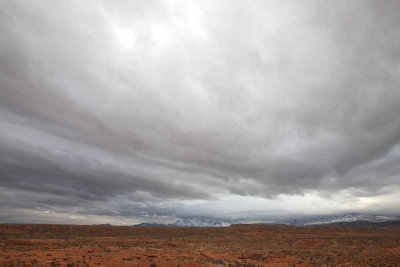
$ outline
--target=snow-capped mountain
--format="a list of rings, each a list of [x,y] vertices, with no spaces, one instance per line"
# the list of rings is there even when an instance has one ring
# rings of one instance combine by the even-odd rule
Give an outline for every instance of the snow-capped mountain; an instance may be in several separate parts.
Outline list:
[[[348,213],[350,214],[339,215],[325,216],[321,216],[309,218],[304,218],[294,219],[284,222],[294,225],[318,225],[323,224],[342,223],[355,222],[359,221],[376,222],[382,222],[389,221],[400,220],[400,216],[394,216],[378,215],[358,213]]]
[[[232,224],[237,223],[236,221],[226,220],[215,218],[206,217],[200,216],[196,216],[194,217],[190,217],[182,218],[173,223],[173,225],[180,227],[220,227],[229,226]]]
[[[194,216],[192,217],[186,217],[179,219],[173,223],[169,224],[147,223],[143,223],[135,225],[135,226],[140,227],[223,227],[238,223],[238,221],[232,220],[228,220],[216,218],[200,216]]]
[[[266,224],[277,224],[281,223],[294,225],[296,226],[319,225],[339,223],[366,222],[370,222],[374,223],[394,221],[400,221],[400,216],[377,215],[373,214],[355,213],[347,213],[349,214],[337,215],[318,216],[308,217],[302,217],[289,220],[278,220],[271,222],[271,221]],[[168,224],[150,223],[141,223],[134,226],[141,227],[224,227],[229,226],[233,224],[240,224],[241,222],[237,220],[232,220],[216,218],[201,216],[193,216],[189,217],[184,217],[179,219],[173,223]]]

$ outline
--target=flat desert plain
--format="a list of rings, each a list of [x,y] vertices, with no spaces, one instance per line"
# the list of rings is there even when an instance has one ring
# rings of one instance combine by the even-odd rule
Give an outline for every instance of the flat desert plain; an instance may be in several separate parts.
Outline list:
[[[0,224],[0,266],[196,266],[400,266],[400,225],[362,226],[353,227],[327,226],[296,227],[287,225],[238,225],[216,228],[164,228],[113,226],[42,225],[28,224]]]

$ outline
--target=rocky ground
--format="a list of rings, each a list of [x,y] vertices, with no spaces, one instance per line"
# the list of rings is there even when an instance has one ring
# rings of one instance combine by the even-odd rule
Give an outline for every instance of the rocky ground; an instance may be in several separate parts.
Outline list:
[[[242,225],[227,227],[205,228],[163,228],[108,226],[37,225],[0,224],[0,266],[145,266],[339,266],[400,266],[400,225],[346,227],[340,226],[327,226],[297,227],[285,225]]]

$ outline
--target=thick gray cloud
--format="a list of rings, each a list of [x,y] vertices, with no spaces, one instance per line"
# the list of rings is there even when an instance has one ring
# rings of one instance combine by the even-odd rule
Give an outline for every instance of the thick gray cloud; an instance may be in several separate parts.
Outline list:
[[[258,197],[278,200],[279,196],[313,195],[341,195],[350,207],[356,199],[372,196],[387,196],[388,205],[373,206],[376,211],[393,211],[393,191],[400,186],[400,89],[400,36],[399,1],[350,1],[255,1],[248,3],[237,1],[206,1],[201,3],[170,1],[123,2],[91,1],[3,1],[0,5],[0,190],[2,218],[17,218],[28,212],[40,222],[40,210],[69,214],[139,218],[152,216],[176,216],[208,210],[192,203],[203,201],[211,207],[230,204],[220,199],[238,196],[245,202]]]

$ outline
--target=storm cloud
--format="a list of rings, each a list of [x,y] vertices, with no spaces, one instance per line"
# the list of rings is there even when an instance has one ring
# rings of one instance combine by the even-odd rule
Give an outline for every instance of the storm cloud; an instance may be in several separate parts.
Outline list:
[[[77,216],[84,222],[97,222],[100,218],[139,221],[149,218],[161,221],[188,214],[222,215],[229,217],[278,215],[288,212],[296,213],[295,203],[308,203],[316,197],[327,204],[312,212],[321,214],[328,205],[333,210],[372,210],[380,212],[395,212],[400,199],[400,20],[398,15],[400,1],[350,1],[204,1],[200,2],[164,1],[15,1],[0,2],[0,208],[2,221],[72,221]]]

